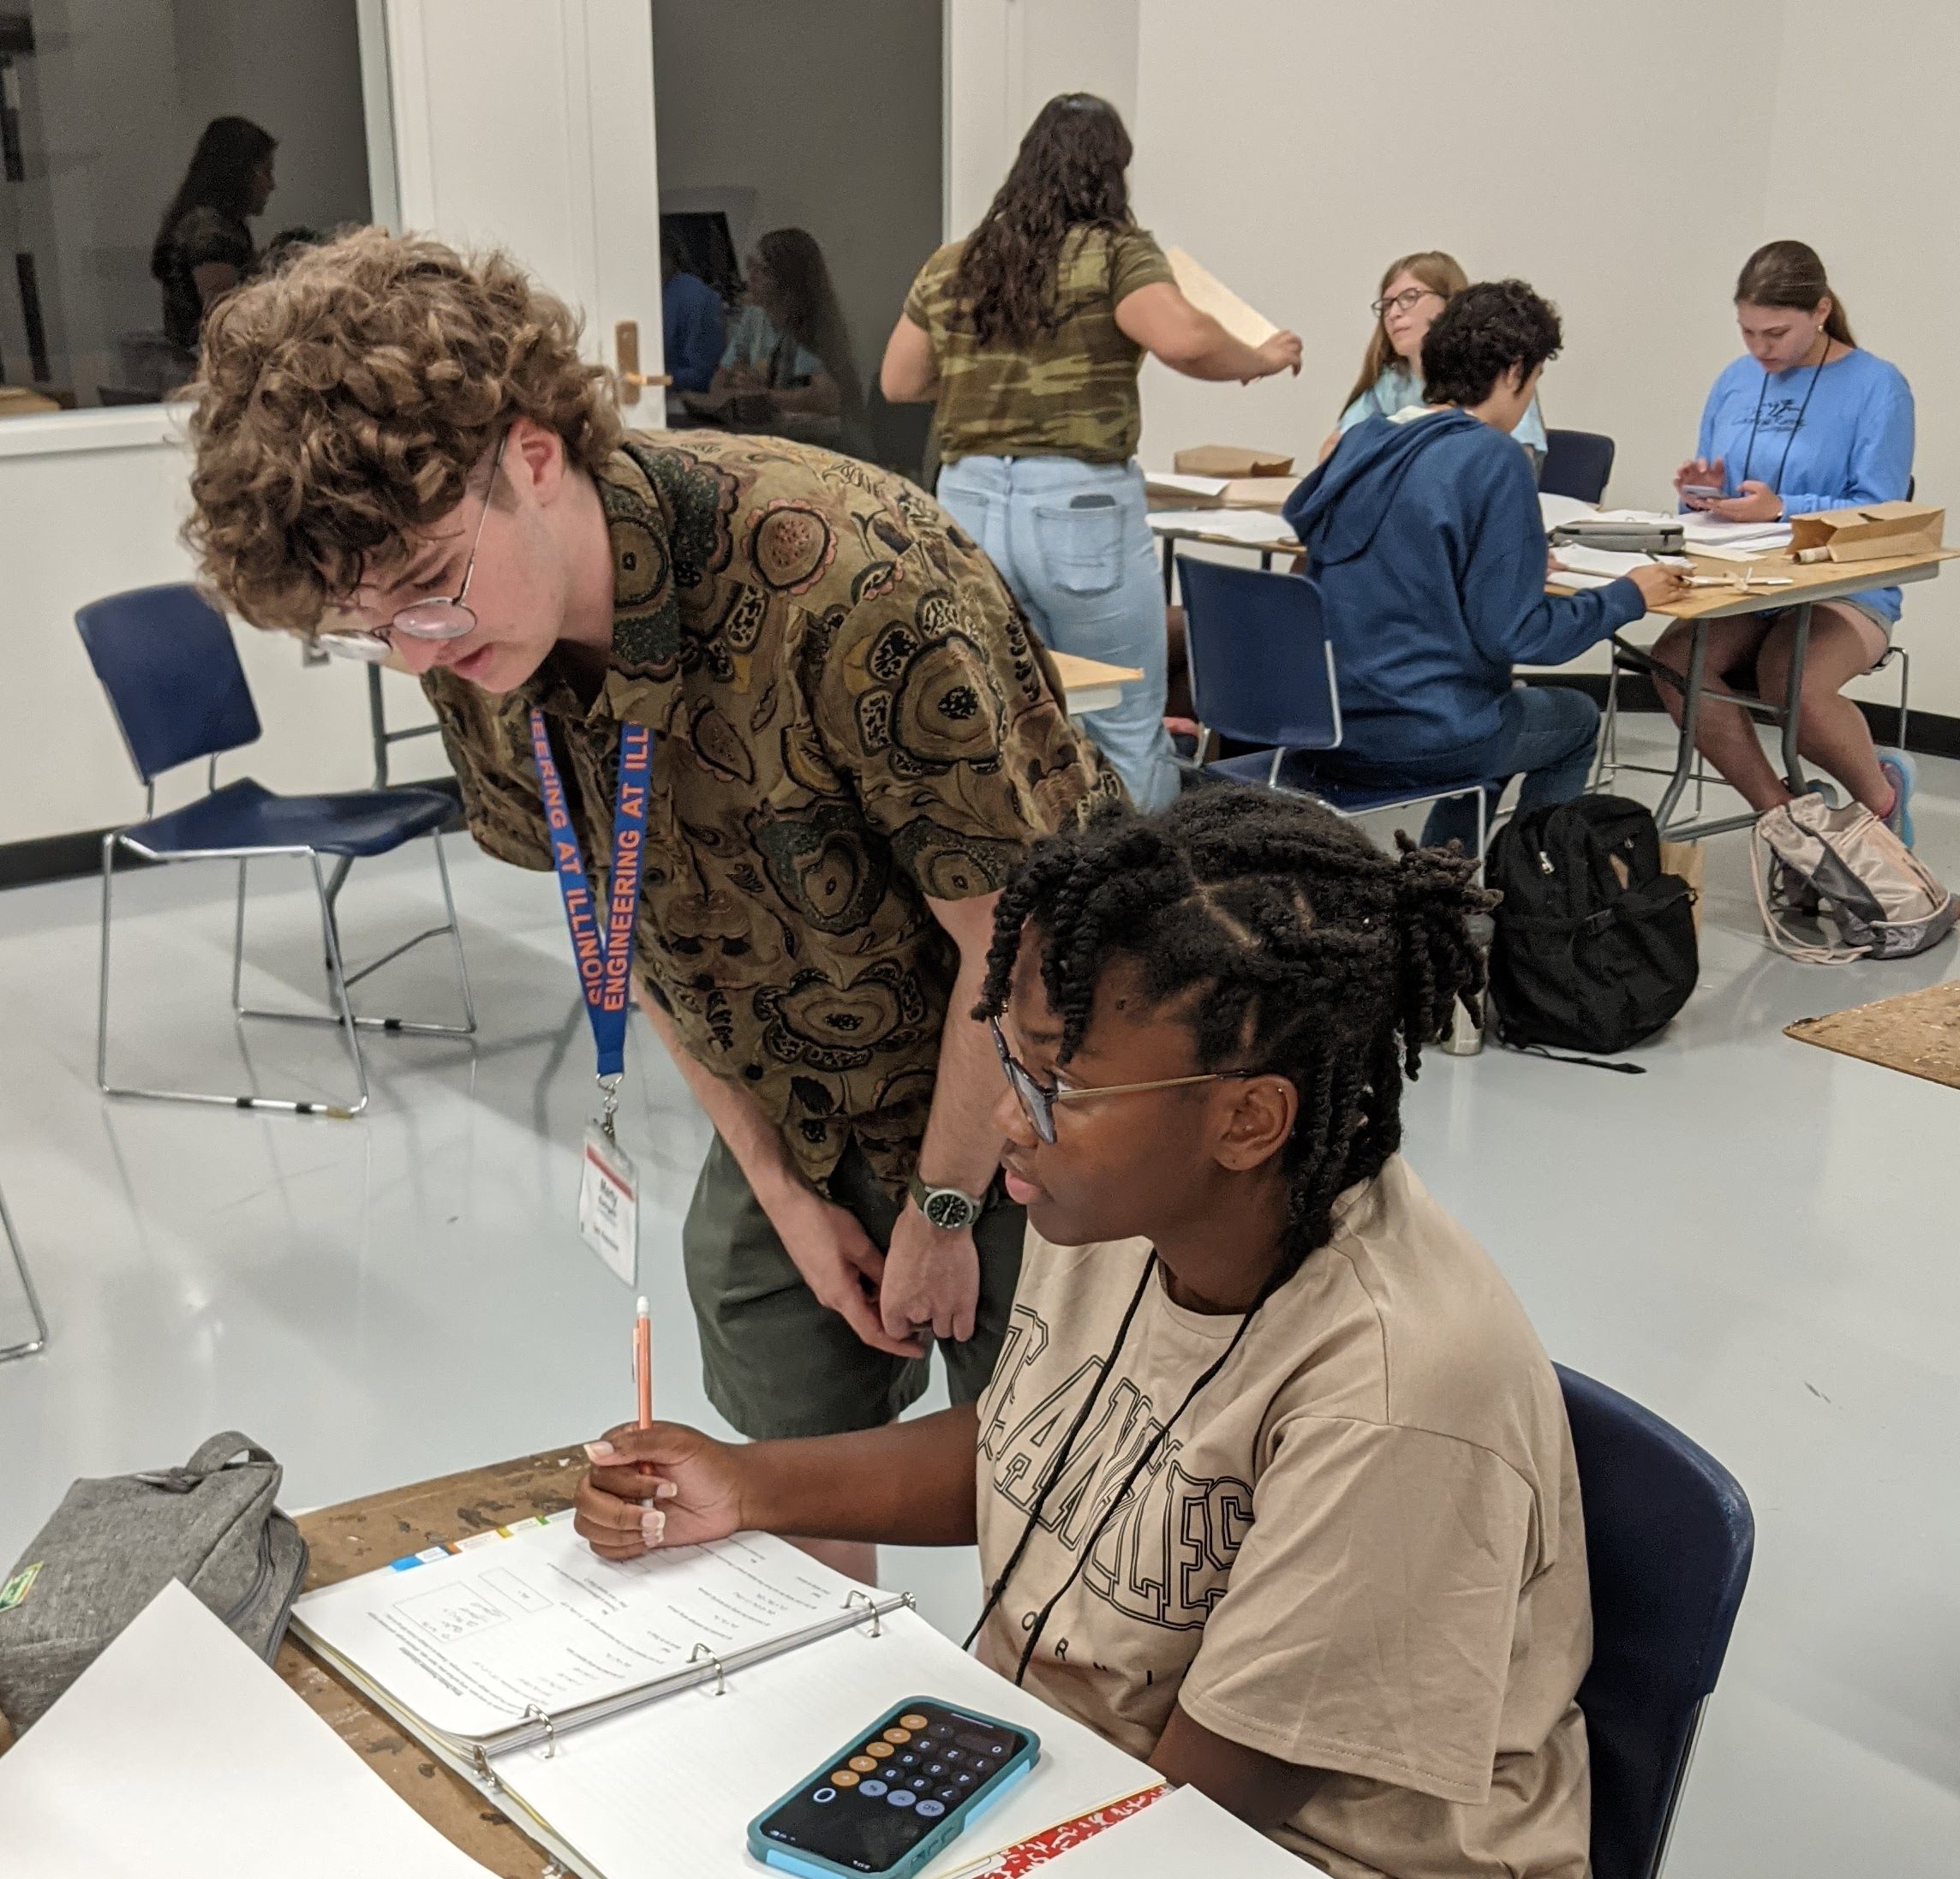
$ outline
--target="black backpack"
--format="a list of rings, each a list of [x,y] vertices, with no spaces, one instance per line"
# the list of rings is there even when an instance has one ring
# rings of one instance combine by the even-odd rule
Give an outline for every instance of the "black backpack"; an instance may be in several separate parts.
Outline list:
[[[1521,813],[1496,834],[1488,852],[1486,883],[1501,892],[1489,962],[1489,992],[1497,1036],[1506,1044],[1591,1052],[1617,1052],[1660,1031],[1682,1007],[1698,980],[1698,951],[1693,916],[1694,892],[1682,877],[1661,871],[1657,825],[1645,806],[1614,796],[1593,795]]]

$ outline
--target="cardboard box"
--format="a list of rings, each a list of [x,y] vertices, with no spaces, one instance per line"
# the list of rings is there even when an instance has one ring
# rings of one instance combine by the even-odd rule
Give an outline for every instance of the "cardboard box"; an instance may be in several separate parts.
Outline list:
[[[1287,474],[1228,479],[1219,499],[1221,507],[1279,511],[1304,479]]]
[[[1933,552],[1943,546],[1944,509],[1909,501],[1895,501],[1793,517],[1790,553],[1802,560],[1806,550],[1824,551],[1807,558],[1846,563]]]
[[[1209,445],[1177,452],[1174,457],[1174,470],[1179,474],[1231,479],[1287,476],[1292,473],[1294,460],[1292,455],[1219,445]]]
[[[1212,316],[1230,334],[1249,346],[1258,347],[1279,330],[1275,324],[1242,299],[1180,248],[1173,247],[1165,252],[1178,288],[1193,306]]]

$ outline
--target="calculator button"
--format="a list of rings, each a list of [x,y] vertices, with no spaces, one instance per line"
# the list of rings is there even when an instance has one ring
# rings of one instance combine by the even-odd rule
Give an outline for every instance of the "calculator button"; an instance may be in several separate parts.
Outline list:
[[[943,1750],[943,1759],[947,1764],[958,1766],[965,1759],[961,1751],[956,1749]]]
[[[836,1787],[847,1789],[858,1786],[861,1776],[847,1768],[834,1771],[828,1779],[831,1784]]]
[[[941,1775],[947,1771],[943,1762],[935,1761],[929,1764],[927,1768],[927,1773],[935,1777]]]
[[[811,1796],[812,1801],[817,1804],[828,1804],[837,1798],[838,1790],[834,1786],[824,1786],[815,1790]]]
[[[900,1717],[899,1724],[905,1728],[916,1732],[928,1728],[929,1719],[922,1714],[908,1714]]]
[[[895,1752],[891,1744],[880,1740],[865,1744],[865,1754],[881,1760],[891,1756]]]
[[[909,1768],[915,1767],[917,1763],[918,1758],[917,1755],[910,1752],[904,1752],[896,1756],[896,1766]]]
[[[874,1773],[877,1767],[877,1762],[867,1754],[852,1756],[847,1766],[861,1775]]]
[[[954,1780],[958,1786],[964,1789],[972,1786],[976,1780],[974,1774],[963,1771],[955,1775]]]
[[[887,1792],[887,1785],[881,1780],[867,1779],[862,1784],[860,1792],[868,1798],[877,1798],[885,1796]]]
[[[914,1777],[907,1785],[915,1792],[922,1794],[929,1792],[933,1784],[929,1777]]]
[[[956,1804],[965,1798],[962,1790],[956,1786],[948,1785],[941,1787],[937,1792],[936,1799],[947,1804]]]
[[[917,1804],[916,1811],[919,1817],[929,1819],[937,1818],[945,1812],[945,1805],[935,1798],[923,1798]]]
[[[911,1732],[906,1728],[893,1726],[883,1731],[883,1739],[895,1745],[901,1745],[911,1740]]]
[[[887,1804],[895,1808],[910,1808],[916,1803],[917,1796],[907,1788],[897,1787],[890,1790],[885,1796]]]

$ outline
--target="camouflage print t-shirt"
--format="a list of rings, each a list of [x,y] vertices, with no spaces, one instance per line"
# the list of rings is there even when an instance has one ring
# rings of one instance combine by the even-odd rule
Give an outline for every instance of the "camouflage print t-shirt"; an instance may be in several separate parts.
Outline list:
[[[939,383],[935,423],[941,461],[950,463],[971,456],[1062,456],[1089,463],[1124,463],[1134,455],[1142,427],[1137,379],[1144,350],[1121,332],[1114,316],[1117,304],[1142,287],[1174,279],[1169,263],[1147,231],[1082,227],[1069,232],[1059,260],[1055,329],[1024,348],[999,338],[983,347],[951,287],[965,243],[951,243],[935,251],[915,279],[903,310],[930,338]]]
[[[634,972],[672,1014],[686,1048],[718,1075],[752,1092],[808,1178],[822,1183],[853,1137],[894,1194],[912,1173],[929,1109],[958,951],[925,903],[990,894],[1037,836],[1070,827],[1120,787],[1065,715],[1055,670],[992,565],[935,504],[903,479],[828,452],[772,439],[693,433],[630,438],[599,480],[615,562],[615,624],[609,667],[589,707],[551,660],[520,690],[498,697],[441,671],[426,678],[478,845],[520,866],[551,865],[528,723],[534,702],[544,709],[596,895],[603,904],[621,722],[645,723],[656,732]]]

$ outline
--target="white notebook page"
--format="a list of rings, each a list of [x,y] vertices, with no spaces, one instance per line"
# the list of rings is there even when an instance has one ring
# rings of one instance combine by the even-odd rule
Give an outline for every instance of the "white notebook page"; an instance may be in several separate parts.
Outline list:
[[[172,1581],[0,1762],[0,1874],[43,1879],[213,1879],[213,1876],[277,1873],[279,1879],[350,1879],[358,1875],[415,1875],[416,1879],[487,1879],[486,1871],[423,1821],[263,1662],[183,1587]]]
[[[421,1720],[455,1737],[489,1736],[521,1721],[533,1705],[550,1714],[685,1669],[696,1644],[728,1657],[805,1630],[840,1612],[854,1583],[778,1538],[744,1533],[706,1547],[674,1548],[621,1564],[601,1559],[573,1531],[570,1511],[511,1530],[510,1537],[399,1568],[385,1568],[303,1596],[295,1604],[295,1624],[340,1655]]]
[[[879,1637],[849,1631],[737,1673],[721,1696],[688,1690],[563,1736],[554,1756],[534,1747],[496,1757],[497,1774],[577,1855],[583,1866],[609,1879],[753,1879],[768,1870],[746,1852],[746,1823],[813,1772],[885,1710],[911,1697],[931,1697],[1030,1728],[1042,1739],[1042,1756],[1031,1773],[926,1870],[929,1879],[962,1871],[993,1851],[1158,1781],[1154,1771],[971,1659],[914,1613],[887,1615]]]

